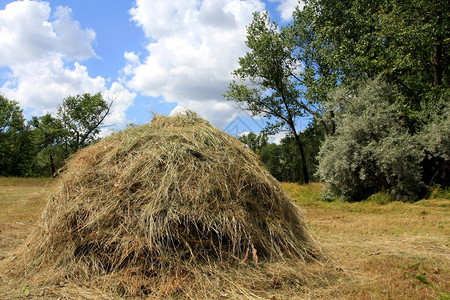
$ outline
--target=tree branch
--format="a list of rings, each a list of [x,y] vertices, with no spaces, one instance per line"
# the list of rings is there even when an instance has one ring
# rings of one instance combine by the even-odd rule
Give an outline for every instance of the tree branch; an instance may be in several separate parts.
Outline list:
[[[77,150],[81,144],[82,145],[92,132],[100,126],[103,122],[106,117],[110,112],[112,106],[115,101],[116,100],[112,100],[108,106],[104,114],[92,128],[85,134],[81,140],[76,146]]]

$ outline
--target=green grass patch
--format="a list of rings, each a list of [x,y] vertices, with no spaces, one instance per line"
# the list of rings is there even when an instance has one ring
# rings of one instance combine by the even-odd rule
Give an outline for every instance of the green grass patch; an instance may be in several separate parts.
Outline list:
[[[313,203],[321,200],[322,193],[323,191],[321,183],[311,183],[302,185],[295,183],[282,183],[282,186],[286,191],[292,197],[299,203]]]
[[[437,185],[430,188],[430,192],[428,198],[429,199],[450,199],[450,187],[444,187],[444,188],[439,185]]]

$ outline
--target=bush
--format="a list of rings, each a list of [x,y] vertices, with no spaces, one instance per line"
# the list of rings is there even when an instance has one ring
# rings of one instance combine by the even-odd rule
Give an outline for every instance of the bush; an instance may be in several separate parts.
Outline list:
[[[362,88],[356,97],[341,93],[337,100],[338,104],[336,118],[338,126],[335,136],[327,137],[319,152],[319,165],[317,174],[326,184],[329,195],[340,197],[348,201],[360,201],[381,190],[388,190],[396,200],[416,200],[423,196],[426,190],[421,175],[421,162],[423,158],[423,151],[418,139],[410,134],[404,123],[400,108],[395,104],[399,97],[392,87],[377,78]]]
[[[450,186],[450,107],[450,103],[447,101],[442,110],[442,113],[434,115],[431,121],[418,136],[418,139],[423,147],[424,157],[422,162],[423,174],[423,178],[424,182],[431,185],[436,184],[446,186]]]

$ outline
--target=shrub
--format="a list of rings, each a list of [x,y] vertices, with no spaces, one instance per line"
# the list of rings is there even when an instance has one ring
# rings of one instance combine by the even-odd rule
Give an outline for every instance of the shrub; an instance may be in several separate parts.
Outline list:
[[[379,79],[375,79],[360,90],[357,96],[350,96],[344,93],[338,94],[337,121],[338,127],[335,135],[327,137],[319,152],[319,160],[318,175],[326,184],[329,195],[340,197],[348,201],[358,201],[366,198],[372,194],[381,190],[389,190],[393,197],[400,200],[416,200],[424,194],[425,190],[422,180],[420,163],[423,156],[421,147],[416,138],[410,135],[407,128],[403,124],[403,117],[398,106],[394,104],[398,98],[398,94],[390,86]]]
[[[418,136],[418,139],[423,147],[424,157],[422,162],[423,174],[423,178],[424,182],[431,185],[436,184],[446,186],[450,186],[450,108],[450,104],[448,101],[442,110],[442,113],[436,114],[433,116],[431,121]]]

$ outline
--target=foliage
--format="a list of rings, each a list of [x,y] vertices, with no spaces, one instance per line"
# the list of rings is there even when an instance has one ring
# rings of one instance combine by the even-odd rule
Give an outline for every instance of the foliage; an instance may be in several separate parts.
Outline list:
[[[252,132],[249,132],[251,133],[241,135],[238,139],[240,141],[246,145],[257,154],[260,154],[261,150],[268,144],[268,138],[266,134],[256,134]]]
[[[25,120],[21,109],[16,101],[11,101],[0,94],[0,175],[22,175],[27,166],[28,156],[29,158],[28,139],[28,135],[26,131]]]
[[[302,10],[298,9],[294,14],[294,23],[291,27],[293,38],[297,45],[296,51],[306,65],[303,76],[307,90],[305,98],[310,99],[333,100],[330,92],[338,85],[344,85],[356,91],[359,84],[382,74],[387,82],[391,83],[403,97],[397,99],[400,105],[399,109],[407,116],[410,128],[420,128],[436,105],[447,96],[450,85],[450,78],[448,74],[450,66],[449,54],[450,42],[448,35],[450,28],[450,5],[448,1],[431,1],[419,0],[415,1],[387,0],[364,1],[354,0],[347,1],[329,0],[308,0]]]
[[[305,130],[301,132],[300,136],[305,146],[306,162],[310,176],[315,181],[319,180],[316,175],[317,167],[319,162],[318,159],[320,148],[326,136],[326,129],[323,125],[322,120],[313,119]]]
[[[446,124],[430,127],[430,122],[435,122],[434,112],[441,112],[450,97],[449,56],[450,5],[448,1],[354,0],[345,1],[333,0],[307,0],[302,8],[294,11],[294,23],[280,28],[268,18],[267,13],[256,14],[247,31],[247,45],[251,51],[239,60],[240,67],[234,72],[236,80],[230,86],[226,96],[254,114],[261,114],[276,120],[270,124],[269,129],[287,128],[297,145],[303,176],[308,175],[311,165],[306,164],[315,149],[306,149],[306,143],[296,127],[296,120],[303,116],[313,116],[315,121],[320,123],[326,135],[333,136],[337,127],[342,126],[337,137],[328,139],[326,146],[351,156],[341,158],[338,154],[320,157],[327,160],[322,163],[321,174],[329,179],[346,169],[348,177],[342,177],[343,186],[339,188],[339,175],[332,186],[341,194],[353,198],[362,198],[385,187],[399,198],[417,198],[422,192],[424,184],[439,183],[448,184],[447,143],[438,142],[447,138]],[[351,97],[344,103],[335,89],[345,90],[352,95],[358,94],[360,85],[382,77],[396,91],[387,95],[383,88],[373,90],[373,96],[368,93],[354,103]],[[277,167],[270,163],[273,174],[281,174],[285,160],[273,159],[280,162]],[[374,114],[357,114],[371,110]],[[378,98],[383,99],[383,104],[377,105]],[[276,154],[275,147],[271,145],[271,152]],[[437,141],[438,147],[434,146],[432,141]],[[324,168],[328,163],[329,171]]]
[[[80,148],[87,146],[94,141],[100,130],[101,126],[109,112],[112,104],[104,101],[100,93],[92,95],[88,94],[67,97],[59,108],[57,116],[53,116],[48,113],[40,117],[33,116],[26,125],[22,111],[17,102],[8,99],[0,94],[0,176],[45,176],[54,175],[58,169],[62,167],[69,156]]]
[[[241,142],[245,144],[257,154],[273,176],[278,180],[284,182],[303,182],[301,167],[301,161],[299,161],[297,154],[297,146],[295,140],[291,136],[287,136],[282,139],[279,144],[269,143],[265,133],[257,134],[251,132],[238,138]],[[318,125],[317,122],[312,122],[308,128],[299,134],[306,150],[306,163],[308,167],[309,177],[315,179],[314,174],[317,167],[317,155],[324,136],[323,127]]]
[[[395,99],[399,97],[395,89],[380,79],[372,80],[360,90],[356,96],[344,96],[339,101],[337,120],[339,125],[335,136],[327,137],[320,151],[318,174],[326,184],[331,195],[335,195],[351,201],[361,200],[381,190],[388,190],[395,199],[414,201],[425,195],[428,184],[441,183],[448,184],[449,148],[448,140],[449,134],[448,109],[444,110],[423,132],[411,134]],[[434,165],[430,167],[430,162],[439,163]]]
[[[59,107],[57,116],[61,121],[64,132],[64,141],[66,148],[73,152],[93,142],[95,137],[100,132],[100,126],[108,114],[113,103],[107,104],[100,93],[93,95],[86,93],[82,95],[70,96],[63,100],[63,104]]]
[[[2,95],[0,95],[0,133],[15,132],[19,132],[24,129],[24,120],[23,113],[19,106],[17,102],[9,100]]]
[[[238,81],[232,81],[226,94],[227,99],[239,103],[242,108],[250,111],[255,115],[264,114],[269,120],[269,124],[266,129],[273,132],[286,128],[294,138],[296,143],[304,181],[308,183],[309,179],[305,159],[304,146],[298,134],[297,120],[306,114],[307,105],[302,101],[298,87],[293,81],[300,68],[292,54],[292,43],[289,35],[282,28],[281,33],[276,23],[271,22],[267,13],[255,13],[253,20],[247,29],[247,45],[250,50],[245,56],[239,59],[239,68],[234,71],[234,75]]]
[[[30,120],[29,125],[33,135],[33,141],[35,145],[37,154],[34,159],[34,163],[33,170],[34,174],[50,175],[54,175],[58,169],[62,167],[67,154],[63,145],[64,137],[64,129],[61,120],[53,117],[51,114],[47,113],[46,115],[39,117],[34,117]]]
[[[282,179],[287,177],[285,173],[285,170],[283,162],[283,155],[280,146],[274,143],[270,143],[261,149],[262,150],[258,153],[261,160],[269,171],[278,181],[282,181]],[[291,181],[290,178],[286,181]]]
[[[338,121],[339,125],[335,136],[327,137],[320,151],[318,174],[326,184],[332,194],[340,196],[346,200],[361,200],[382,189],[393,188],[392,193],[400,198],[404,197],[419,198],[422,185],[419,166],[420,156],[414,141],[399,121],[400,115],[397,107],[389,102],[396,96],[391,87],[378,80],[368,85],[358,93],[357,97],[347,97],[340,100],[341,104],[339,108]]]
[[[424,182],[428,184],[437,184],[449,187],[450,185],[450,102],[447,102],[445,107],[438,113],[433,116],[431,122],[425,126],[424,130],[417,136],[423,148],[424,156],[422,163]]]

